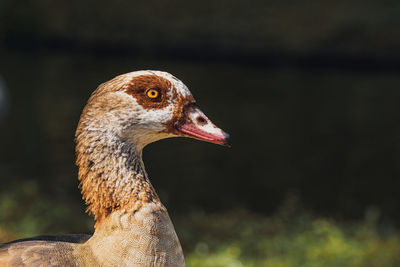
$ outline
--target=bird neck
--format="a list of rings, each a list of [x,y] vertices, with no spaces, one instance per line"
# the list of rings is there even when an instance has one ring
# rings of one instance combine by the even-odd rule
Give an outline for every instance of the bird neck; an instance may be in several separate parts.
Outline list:
[[[79,126],[76,135],[76,150],[77,158],[76,163],[79,168],[78,177],[83,198],[88,206],[87,211],[95,216],[96,226],[111,214],[116,211],[124,213],[134,213],[147,204],[152,203],[162,206],[162,205],[146,173],[142,159],[142,151],[137,149],[135,145],[130,143],[126,140],[108,135],[102,136],[100,132],[93,133],[89,128],[83,129]]]
[[[161,203],[147,176],[142,159],[142,150],[128,141],[103,132],[101,128],[97,128],[80,123],[76,133],[76,148],[77,158],[76,163],[79,168],[79,174],[80,186],[84,199],[88,206],[87,210],[94,215],[96,222],[94,234],[89,240],[77,248],[77,255],[83,258],[89,267],[103,262],[102,266],[174,266],[185,267],[184,258],[180,243],[166,209]]]

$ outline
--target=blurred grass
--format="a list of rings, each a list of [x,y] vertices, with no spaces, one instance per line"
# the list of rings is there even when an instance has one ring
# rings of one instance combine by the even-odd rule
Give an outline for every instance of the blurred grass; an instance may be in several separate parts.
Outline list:
[[[240,209],[228,212],[211,214],[203,212],[193,212],[187,215],[172,216],[186,254],[187,267],[211,267],[228,266],[232,267],[249,266],[272,266],[276,267],[297,266],[311,267],[324,266],[372,266],[400,266],[400,235],[396,229],[387,225],[383,226],[379,222],[379,210],[372,207],[366,211],[364,220],[343,222],[329,218],[317,217],[303,210],[296,197],[290,197],[273,216],[259,215]],[[70,213],[80,207],[72,207],[68,204],[55,203],[44,199],[37,198],[30,184],[26,184],[20,187],[20,192],[8,193],[3,192],[0,196],[0,242],[4,242],[12,239],[50,233],[89,232],[93,229],[91,219],[83,214]]]
[[[264,216],[252,214],[243,210],[238,210],[223,214],[215,214],[195,213],[179,221],[176,228],[187,253],[186,258],[188,267],[250,266],[280,267],[299,266],[309,267],[332,266],[349,266],[353,267],[362,266],[400,266],[400,236],[396,230],[387,226],[383,228],[378,224],[379,216],[378,210],[373,207],[367,210],[364,220],[356,222],[342,222],[328,218],[316,217],[304,211],[296,204],[298,202],[289,199],[283,207],[273,216]]]
[[[201,266],[205,267],[232,266],[272,266],[276,267],[305,266],[400,266],[400,241],[398,233],[391,232],[390,236],[378,233],[376,226],[367,221],[352,224],[340,223],[324,218],[314,218],[305,214],[291,220],[286,220],[278,215],[271,217],[261,217],[240,211],[228,214],[209,216],[202,214],[194,215],[183,231],[178,226],[178,232],[192,234],[192,240],[188,241],[186,235],[181,235],[184,242],[192,243],[186,257],[188,267]]]
[[[19,183],[19,187],[11,186],[9,190],[0,192],[0,243],[7,242],[11,240],[45,234],[80,233],[91,233],[93,228],[93,222],[91,218],[84,213],[85,208],[82,203],[71,201],[61,201],[63,200],[48,197],[40,191],[37,184],[31,181],[24,181]]]

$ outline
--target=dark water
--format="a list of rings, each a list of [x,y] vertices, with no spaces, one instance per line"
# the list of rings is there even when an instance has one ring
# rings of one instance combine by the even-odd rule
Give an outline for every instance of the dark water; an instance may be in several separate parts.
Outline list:
[[[35,190],[48,199],[60,202],[81,204],[77,187],[73,137],[80,113],[91,92],[101,83],[119,74],[141,69],[156,69],[170,72],[185,82],[194,95],[203,111],[219,126],[231,134],[233,141],[231,149],[193,140],[177,139],[164,140],[146,148],[144,154],[146,166],[155,187],[171,211],[185,212],[194,209],[218,210],[244,207],[261,212],[272,212],[290,192],[298,194],[305,207],[320,213],[347,217],[362,216],[366,207],[376,205],[386,217],[394,218],[399,213],[400,159],[400,106],[399,73],[322,69],[301,70],[288,68],[270,69],[237,64],[150,60],[117,56],[99,56],[80,54],[38,54],[1,51],[0,73],[8,88],[8,113],[0,123],[0,177],[2,186],[0,193],[14,190],[28,183],[27,190]]]

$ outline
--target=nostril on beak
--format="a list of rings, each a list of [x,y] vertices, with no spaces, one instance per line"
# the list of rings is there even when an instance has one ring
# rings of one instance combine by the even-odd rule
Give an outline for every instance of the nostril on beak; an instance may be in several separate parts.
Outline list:
[[[196,119],[197,123],[201,125],[202,126],[206,124],[207,124],[207,120],[203,117],[201,116],[200,116],[196,117]]]

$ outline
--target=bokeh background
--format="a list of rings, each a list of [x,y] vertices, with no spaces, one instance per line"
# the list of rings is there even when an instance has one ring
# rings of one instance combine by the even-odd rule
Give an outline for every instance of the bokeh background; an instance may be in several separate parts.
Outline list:
[[[80,113],[91,92],[101,83],[119,74],[142,69],[164,70],[172,73],[188,85],[203,111],[219,126],[231,134],[233,141],[232,149],[191,140],[171,139],[149,145],[144,152],[145,163],[153,184],[170,212],[190,266],[400,266],[400,193],[400,2],[396,0],[282,1],[240,1],[236,0],[198,1],[169,0],[165,1],[104,1],[0,0],[0,242],[39,234],[88,233],[93,232],[93,220],[83,212],[85,207],[79,193],[73,139]]]

